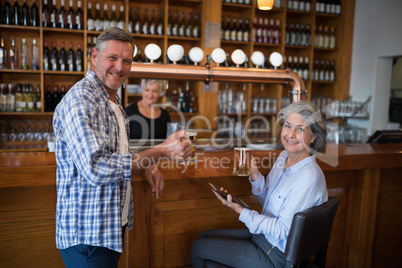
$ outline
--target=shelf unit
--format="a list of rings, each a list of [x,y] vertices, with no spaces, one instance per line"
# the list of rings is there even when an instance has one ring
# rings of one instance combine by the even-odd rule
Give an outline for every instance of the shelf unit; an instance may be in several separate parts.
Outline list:
[[[37,39],[40,50],[40,62],[43,62],[43,49],[45,40],[49,41],[49,49],[51,49],[53,40],[57,41],[57,47],[60,51],[61,41],[65,41],[68,49],[68,43],[72,40],[74,52],[81,41],[84,57],[91,45],[87,42],[101,32],[87,30],[87,11],[88,3],[92,3],[92,11],[94,16],[96,3],[100,3],[102,17],[104,3],[108,4],[109,18],[111,14],[111,6],[115,4],[118,18],[120,14],[119,6],[124,5],[126,29],[128,29],[131,8],[133,14],[139,7],[143,17],[143,10],[147,7],[149,18],[152,8],[157,15],[161,9],[163,15],[164,27],[163,35],[137,34],[132,34],[138,48],[144,49],[147,44],[152,43],[158,44],[162,50],[162,61],[166,64],[166,52],[168,47],[173,44],[183,45],[186,55],[193,46],[201,47],[206,55],[210,55],[214,47],[207,47],[206,40],[206,23],[221,24],[221,18],[227,16],[248,18],[250,22],[250,42],[240,42],[219,40],[220,47],[229,53],[240,47],[249,57],[253,51],[259,50],[268,56],[273,52],[278,52],[284,56],[290,55],[307,57],[309,61],[309,73],[311,78],[315,59],[334,59],[336,64],[336,80],[332,82],[324,82],[305,80],[305,87],[308,91],[307,99],[310,100],[312,96],[321,95],[329,96],[336,100],[343,100],[348,97],[350,77],[353,29],[354,1],[342,0],[342,15],[321,14],[315,12],[315,0],[311,2],[311,12],[295,11],[287,8],[284,0],[284,8],[275,8],[270,11],[259,11],[255,1],[250,5],[222,3],[221,1],[209,0],[150,0],[146,2],[126,0],[118,1],[103,1],[81,0],[81,8],[84,13],[84,30],[78,30],[56,29],[43,27],[0,25],[1,36],[5,41],[5,47],[10,48],[11,37],[16,39],[16,45],[20,50],[22,38],[26,38],[29,48],[33,39]],[[38,71],[26,70],[15,70],[3,69],[0,73],[1,83],[25,83],[40,84],[42,103],[44,103],[44,95],[47,85],[58,84],[72,85],[85,75],[88,66],[84,63],[84,72],[76,72],[44,71],[42,65]],[[335,49],[318,49],[313,46],[307,47],[284,45],[286,23],[297,22],[311,25],[311,38],[314,45],[316,25],[335,25],[337,45]],[[169,11],[176,11],[194,14],[198,12],[201,28],[200,38],[167,36],[168,17]],[[247,110],[241,115],[243,123],[254,115],[251,111],[251,100],[255,97],[274,98],[278,100],[277,109],[281,107],[282,97],[287,95],[287,87],[274,84],[264,84],[264,90],[261,90],[261,83],[247,83],[244,92]],[[267,17],[280,21],[281,33],[281,44],[262,44],[253,41],[253,22],[256,17]],[[218,92],[209,89],[201,82],[192,81],[190,85],[194,90],[198,100],[199,114],[204,116],[212,122],[212,128],[216,130],[216,123],[213,119],[218,115],[217,102]],[[4,119],[14,115],[26,116],[35,118],[37,114],[45,115],[51,118],[52,113],[46,113],[42,104],[42,109],[41,113],[0,113],[0,119]],[[132,96],[123,90],[124,104],[136,101],[139,96]],[[185,81],[169,81],[169,89],[181,87],[185,89]],[[243,90],[243,83],[232,83],[228,81],[230,87],[237,91]],[[129,77],[127,84],[139,84],[139,79]],[[38,10],[42,10],[43,1],[37,1]],[[221,82],[217,89],[222,90],[227,86]],[[264,113],[264,116],[271,120],[273,115]],[[65,10],[69,9],[69,2],[65,0]],[[73,1],[73,9],[77,10],[77,1]],[[32,0],[27,0],[28,7],[32,6]],[[57,8],[60,9],[60,1],[57,1]],[[165,98],[161,97],[161,103],[165,103]],[[207,63],[205,57],[201,64]],[[23,0],[17,1],[22,6]],[[5,0],[0,2],[4,6]]]

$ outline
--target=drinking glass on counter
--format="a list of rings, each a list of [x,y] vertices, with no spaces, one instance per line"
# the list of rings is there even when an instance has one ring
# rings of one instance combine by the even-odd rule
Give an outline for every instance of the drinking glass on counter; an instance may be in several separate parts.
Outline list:
[[[251,158],[250,154],[251,148],[247,148],[238,147],[234,148],[234,160],[233,173],[234,175],[243,176],[250,176],[251,174]]]

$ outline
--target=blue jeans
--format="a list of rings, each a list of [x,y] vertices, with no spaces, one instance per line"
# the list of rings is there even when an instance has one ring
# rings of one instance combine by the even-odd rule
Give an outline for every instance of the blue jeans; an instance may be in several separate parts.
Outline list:
[[[104,247],[100,247],[88,245],[81,244],[65,249],[59,249],[61,255],[66,268],[117,268],[120,256],[120,253]],[[124,234],[126,227],[125,225],[122,232],[124,242]]]

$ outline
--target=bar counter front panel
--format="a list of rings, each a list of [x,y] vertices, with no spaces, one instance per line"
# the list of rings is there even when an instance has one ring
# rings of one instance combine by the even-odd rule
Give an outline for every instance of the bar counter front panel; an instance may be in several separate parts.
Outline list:
[[[144,178],[143,172],[133,174],[134,208],[134,229],[126,233],[125,248],[120,260],[119,267],[191,267],[190,245],[202,230],[218,228],[245,228],[244,224],[238,221],[238,215],[230,209],[224,207],[211,191],[208,182],[227,188],[231,193],[240,197],[249,204],[251,208],[260,211],[262,207],[254,196],[250,195],[250,185],[248,177],[232,176],[233,150],[199,149],[199,164],[190,166],[185,166],[168,161],[159,162],[159,166],[165,176],[166,187],[161,198],[152,197],[148,183]],[[327,256],[327,267],[402,267],[402,218],[399,207],[402,202],[402,144],[361,144],[359,145],[339,145],[335,154],[328,159],[318,161],[325,174],[329,195],[338,197],[341,202],[335,218]],[[65,267],[55,246],[56,168],[54,153],[2,153],[0,158],[0,267]],[[279,149],[269,151],[253,151],[252,155],[264,161],[263,174],[268,174],[269,168],[279,154]],[[326,164],[333,160],[337,162],[336,167]]]

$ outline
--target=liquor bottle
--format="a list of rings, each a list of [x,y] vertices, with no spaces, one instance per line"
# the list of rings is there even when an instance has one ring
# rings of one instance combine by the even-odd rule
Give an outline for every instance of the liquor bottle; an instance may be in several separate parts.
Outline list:
[[[201,35],[200,27],[199,16],[197,12],[194,16],[194,22],[192,28],[192,37],[197,38],[199,38]]]
[[[149,34],[154,35],[156,34],[157,23],[155,17],[155,10],[153,9],[152,8],[151,19],[149,23]]]
[[[73,0],[69,0],[69,9],[67,13],[67,28],[70,29],[76,29],[75,16],[75,12],[73,8]]]
[[[323,46],[321,47],[325,48],[329,48],[329,41],[330,37],[329,35],[328,26],[326,25],[324,26],[323,41]]]
[[[18,0],[16,0],[14,1],[13,10],[13,24],[16,25],[21,25],[21,21],[19,20],[21,20],[20,7],[18,3]]]
[[[274,40],[274,31],[275,27],[274,23],[274,19],[270,19],[270,22],[267,33],[268,40],[266,41],[271,44],[275,43]]]
[[[8,68],[7,59],[7,51],[4,45],[4,40],[5,39],[1,38],[0,43],[0,69],[6,69]]]
[[[92,63],[91,62],[91,58],[92,46],[93,48],[91,41],[91,37],[89,36],[87,36],[87,56],[86,60],[87,66],[87,70],[90,70],[91,68]],[[72,66],[74,66],[73,61],[74,63],[74,59],[72,57]],[[72,42],[70,48],[72,51]],[[70,64],[70,63],[71,62],[67,63]],[[70,54],[70,49],[69,51]],[[68,60],[69,62],[69,57]]]
[[[241,18],[239,18],[239,21],[236,34],[236,41],[241,41],[239,42],[243,41],[243,19]]]
[[[49,84],[47,87],[47,89],[45,95],[45,110],[46,112],[50,112],[53,111],[54,107],[53,106],[53,98],[51,92],[51,88]]]
[[[248,18],[246,18],[243,25],[243,31],[242,29],[243,34],[242,39],[244,42],[249,42],[250,40],[250,23]]]
[[[17,90],[16,90],[14,95],[15,107],[15,111],[18,112],[24,112],[25,108],[25,103],[23,99],[22,93],[21,84],[18,84],[17,86]]]
[[[26,70],[30,69],[29,68],[29,49],[26,43],[26,39],[24,38],[22,39],[21,54],[21,69]]]
[[[57,45],[56,41],[53,41],[53,47],[51,53],[50,61],[51,65],[50,64],[51,70],[55,71],[59,70],[58,61],[58,54]]]
[[[81,44],[79,41],[77,51],[76,53],[75,66],[76,71],[82,72],[83,70],[83,63],[84,63],[82,50],[81,49]]]
[[[67,13],[64,4],[64,0],[61,0],[61,6],[59,12],[58,24],[58,28],[68,28],[67,17]]]
[[[263,31],[264,25],[263,20],[265,20],[261,17],[259,17],[258,20],[258,22],[256,30],[256,42],[258,43],[262,43],[263,39]]]
[[[43,27],[51,27],[50,22],[50,14],[48,6],[48,4],[47,0],[44,0],[42,12],[42,21]]]
[[[299,11],[305,11],[305,0],[300,0],[299,3]]]
[[[98,31],[102,31],[103,29],[103,22],[100,15],[100,5],[98,1],[96,4],[96,5],[94,21],[95,26],[95,30]]]
[[[106,29],[110,28],[110,20],[108,14],[108,7],[106,3],[105,2],[104,7],[102,21],[102,30],[106,30]]]
[[[81,1],[78,1],[77,4],[77,10],[75,14],[75,22],[74,20],[75,25],[74,28],[79,30],[83,30],[84,28],[84,14],[81,8]]]
[[[2,16],[3,16],[2,21],[2,23],[9,25],[14,24],[12,23],[13,19],[12,12],[12,8],[9,2],[9,0],[6,0],[5,4],[4,5]]]
[[[179,23],[178,12],[179,11],[175,11],[175,14],[173,20],[172,26],[172,30],[171,35],[174,36],[178,36]]]
[[[14,37],[11,41],[11,47],[9,49],[10,65],[10,69],[18,69],[18,62],[17,64],[18,57],[17,55],[18,51],[15,45],[15,41]]]
[[[67,65],[66,69],[71,72],[75,70],[74,66],[75,64],[74,57],[73,44],[71,41],[69,44],[69,49],[67,55]]]
[[[273,31],[273,43],[276,44],[280,44],[281,42],[281,34],[280,21],[278,18],[276,21],[276,25]]]
[[[31,7],[31,13],[30,22],[31,26],[35,26],[35,27],[39,26],[39,11],[37,6],[35,0],[32,0],[33,3]]]
[[[301,35],[300,29],[300,25],[297,23],[295,27],[295,38],[293,46],[294,45],[300,45]]]
[[[14,92],[12,86],[12,84],[8,84],[8,92],[6,96],[6,111],[9,112],[14,112],[15,110],[15,97]]]
[[[50,51],[48,47],[48,41],[45,40],[44,43],[43,58],[43,62],[44,64],[42,69],[46,71],[51,70],[50,53]]]
[[[229,41],[231,38],[231,18],[228,16],[227,15],[226,22],[226,23],[224,31],[224,40],[225,40]]]
[[[184,30],[186,38],[187,37],[192,37],[192,30],[194,23],[195,17],[194,19],[191,12],[189,12],[188,15],[188,20]]]
[[[59,70],[62,71],[66,71],[67,69],[67,53],[65,49],[65,42],[63,41],[62,40],[61,45],[59,60]]]
[[[134,23],[134,29],[133,33],[139,34],[140,32],[141,34],[141,29],[140,12],[140,8],[137,8],[134,22],[133,25]]]
[[[331,26],[330,32],[329,43],[329,47],[330,49],[334,49],[336,47],[336,43],[335,28],[334,26]]]
[[[325,79],[325,61],[323,60],[320,61],[319,76],[319,81],[324,81]]]
[[[55,85],[54,84],[52,97],[53,101],[52,99],[53,104],[52,111],[54,111],[54,110],[60,101],[60,98],[59,89],[57,85]]]
[[[317,40],[316,47],[319,48],[323,48],[324,42],[324,38],[323,33],[322,31],[323,27],[324,26],[320,25],[319,24],[317,33],[316,38],[316,42]]]
[[[161,9],[159,12],[158,20],[156,24],[157,25],[156,34],[159,35],[163,35],[164,22],[163,21],[163,13]]]
[[[306,38],[306,46],[311,46],[311,31],[310,24],[308,24],[307,23],[305,32]]]
[[[128,27],[128,31],[129,33],[133,33],[134,31],[134,17],[132,11],[132,7],[130,7],[129,10],[129,16]]]
[[[7,97],[5,84],[1,84],[0,89],[0,112],[6,112],[7,101]]]
[[[92,10],[92,6],[91,2],[88,2],[87,17],[87,30],[90,31],[94,31],[95,29],[95,22],[93,16]]]
[[[238,29],[237,22],[237,18],[235,17],[233,17],[232,22],[232,24],[230,32],[230,40],[232,41],[236,41],[237,35],[237,27]]]
[[[141,33],[144,34],[149,34],[149,25],[148,14],[148,10],[149,9],[145,8],[144,15],[141,27]]]
[[[294,24],[292,23],[290,24],[289,33],[289,45],[296,45],[296,33],[294,28]]]
[[[55,28],[57,28],[59,25],[58,18],[59,20],[58,11],[58,10],[56,6],[56,0],[53,0],[52,3],[52,7],[50,13],[50,27]]]
[[[29,112],[35,112],[35,95],[33,91],[32,84],[28,84],[30,85],[27,85],[27,91],[28,89],[26,100],[26,111]]]
[[[335,14],[340,15],[341,13],[341,8],[342,10],[341,5],[341,0],[335,0]]]
[[[37,43],[36,44],[36,39],[33,39],[32,42],[32,48],[31,46],[32,54],[32,70],[39,70],[39,47]]]
[[[179,23],[178,34],[178,36],[184,37],[185,35],[186,22],[185,21],[185,12],[182,12]]]
[[[169,10],[168,13],[168,18],[167,31],[167,35],[170,36],[172,35],[172,30],[173,26],[172,17],[171,10]]]
[[[125,16],[124,6],[122,5],[120,5],[120,11],[117,27],[124,30],[126,29]]]
[[[116,27],[118,22],[116,12],[116,7],[114,3],[112,6],[112,11],[110,19],[110,24],[109,22],[110,27]]]
[[[21,16],[21,24],[24,26],[29,26],[31,25],[30,16],[29,8],[26,2],[26,0],[24,0],[24,2],[21,9],[22,13],[21,11],[22,18]]]
[[[42,110],[42,102],[40,89],[40,85],[38,84],[36,88],[35,95],[35,111],[37,112],[41,112]]]
[[[304,59],[304,65],[303,70],[302,77],[304,80],[308,80],[309,78],[309,59],[310,58],[306,57]]]
[[[60,102],[62,100],[66,93],[65,86],[66,85],[62,85],[60,89]]]
[[[292,1],[293,3],[293,8],[291,9],[295,10],[299,10],[299,0],[294,0]]]

